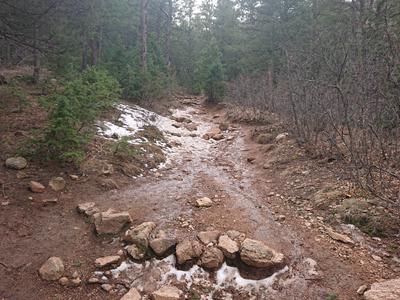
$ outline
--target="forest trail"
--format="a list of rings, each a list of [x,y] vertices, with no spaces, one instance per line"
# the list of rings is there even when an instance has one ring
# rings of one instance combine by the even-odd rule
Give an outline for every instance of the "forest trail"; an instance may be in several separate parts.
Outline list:
[[[189,299],[358,299],[357,289],[363,284],[394,276],[392,271],[385,261],[373,259],[370,254],[385,256],[377,246],[378,242],[351,227],[337,228],[353,241],[348,245],[328,233],[335,232],[326,221],[328,214],[313,208],[311,193],[338,184],[337,175],[317,163],[302,156],[294,141],[284,135],[283,140],[272,142],[274,146],[254,143],[252,136],[257,126],[229,123],[225,118],[225,109],[205,106],[202,98],[191,97],[182,100],[172,117],[163,117],[155,123],[163,132],[172,147],[167,149],[167,161],[158,169],[144,176],[139,176],[123,187],[100,194],[85,186],[65,195],[59,207],[43,206],[31,213],[27,210],[2,215],[8,231],[1,249],[4,275],[1,280],[5,299],[22,299],[32,292],[34,299],[119,299],[126,289],[133,286],[146,295],[167,284],[179,287]],[[195,238],[200,231],[217,230],[221,232],[236,230],[245,234],[249,238],[259,240],[287,257],[285,265],[271,276],[250,273],[225,265],[218,272],[208,273],[198,267],[185,271],[177,270],[171,257],[161,260],[153,259],[143,264],[133,263],[128,259],[110,272],[101,272],[115,288],[114,293],[106,293],[98,285],[86,283],[88,279],[99,274],[93,263],[96,258],[117,253],[122,246],[118,239],[111,237],[97,237],[92,232],[92,226],[76,213],[76,204],[89,201],[94,201],[102,212],[112,208],[118,211],[129,211],[135,225],[151,221],[180,240],[188,237]],[[55,255],[64,258],[67,273],[78,271],[84,284],[72,289],[41,281],[36,271],[46,258]],[[212,198],[212,207],[202,208],[196,207],[196,200],[202,197]],[[203,138],[217,127],[222,127],[222,136],[216,140]],[[190,120],[191,126],[176,122],[178,118]],[[15,287],[15,280],[21,280],[26,284]],[[17,219],[17,231],[10,230]]]

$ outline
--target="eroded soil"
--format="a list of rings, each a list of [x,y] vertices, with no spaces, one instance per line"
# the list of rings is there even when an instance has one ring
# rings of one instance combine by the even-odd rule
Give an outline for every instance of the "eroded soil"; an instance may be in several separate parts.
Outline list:
[[[199,231],[211,229],[226,230],[234,229],[243,232],[249,237],[261,240],[287,256],[287,269],[278,276],[268,289],[246,293],[239,290],[229,290],[234,299],[249,299],[250,295],[255,299],[358,299],[357,290],[362,284],[371,283],[381,278],[392,278],[400,274],[395,254],[388,253],[387,244],[399,242],[373,239],[351,227],[341,227],[338,222],[331,222],[332,215],[331,210],[318,209],[313,201],[315,193],[324,188],[342,189],[344,194],[352,192],[346,179],[338,175],[334,165],[309,159],[290,137],[267,145],[259,145],[252,140],[253,126],[230,124],[221,141],[206,140],[201,137],[212,128],[226,122],[223,109],[209,108],[203,105],[199,97],[182,101],[180,110],[173,111],[175,116],[185,116],[199,126],[195,134],[183,128],[177,128],[172,132],[166,132],[170,144],[174,145],[168,152],[166,165],[161,169],[137,178],[121,179],[120,189],[103,191],[84,180],[68,180],[67,190],[57,195],[49,193],[41,196],[39,200],[26,189],[27,183],[33,178],[46,181],[52,174],[43,174],[39,167],[28,169],[24,177],[16,171],[1,169],[3,182],[12,184],[6,191],[8,204],[0,207],[0,299],[120,299],[120,295],[110,295],[98,286],[84,283],[95,272],[94,262],[96,258],[117,253],[122,247],[116,238],[102,238],[95,235],[91,224],[76,212],[76,204],[93,200],[103,210],[110,208],[129,211],[136,225],[146,221],[154,221],[159,227],[181,238],[194,235]],[[84,282],[78,287],[62,287],[57,283],[43,282],[37,274],[38,267],[50,256],[63,257],[68,275],[77,270]],[[346,234],[356,241],[355,245],[344,244],[329,237],[327,230],[333,226],[335,231]],[[215,201],[211,208],[196,208],[195,199],[205,196]],[[40,199],[55,196],[59,198],[58,204],[43,206]],[[380,262],[372,258],[372,253],[383,257]],[[310,258],[317,263],[314,269],[309,267]],[[214,299],[229,299],[216,294]]]

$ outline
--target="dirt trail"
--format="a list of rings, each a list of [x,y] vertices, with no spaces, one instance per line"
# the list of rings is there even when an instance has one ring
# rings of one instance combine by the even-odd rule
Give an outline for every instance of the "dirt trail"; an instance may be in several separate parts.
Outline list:
[[[277,275],[269,287],[245,292],[240,288],[229,292],[236,299],[263,299],[358,299],[356,292],[360,285],[392,274],[380,263],[371,261],[369,253],[362,247],[347,245],[332,240],[321,232],[322,222],[308,226],[307,219],[297,214],[295,207],[287,206],[281,196],[288,193],[286,173],[281,170],[265,170],[259,162],[268,159],[268,154],[262,146],[251,141],[250,136],[251,127],[231,124],[222,141],[206,140],[201,136],[224,120],[196,99],[180,110],[175,111],[174,115],[188,118],[199,127],[194,135],[184,128],[169,129],[169,140],[177,146],[171,148],[166,166],[149,176],[137,178],[130,184],[121,189],[95,195],[91,190],[81,191],[75,195],[68,195],[67,201],[59,208],[44,208],[31,215],[21,210],[18,215],[28,232],[24,238],[24,233],[13,234],[11,228],[13,220],[4,214],[2,225],[9,228],[2,243],[2,259],[13,257],[13,265],[0,266],[4,272],[0,296],[9,299],[120,299],[118,295],[109,295],[93,285],[83,285],[77,288],[62,288],[57,283],[51,284],[41,281],[36,272],[41,263],[49,256],[56,254],[66,258],[68,271],[78,268],[78,264],[86,266],[79,271],[86,280],[94,270],[93,263],[95,258],[115,253],[122,247],[115,239],[97,238],[90,232],[91,228],[75,211],[76,203],[94,201],[103,210],[110,208],[129,210],[136,225],[149,220],[179,237],[193,236],[200,231],[208,229],[228,230],[233,229],[243,232],[249,237],[261,240],[273,248],[285,254],[288,258],[287,268]],[[194,203],[197,198],[206,196],[212,198],[215,205],[206,209],[196,208]],[[255,158],[255,163],[249,163],[248,157]],[[230,299],[222,296],[213,299]],[[34,291],[30,298],[28,290]]]

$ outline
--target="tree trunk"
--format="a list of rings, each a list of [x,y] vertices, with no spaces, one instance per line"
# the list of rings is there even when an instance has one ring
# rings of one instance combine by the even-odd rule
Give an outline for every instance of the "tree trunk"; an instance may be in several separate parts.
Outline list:
[[[147,26],[148,18],[147,13],[148,15],[148,10],[147,12],[149,0],[141,0],[141,13],[140,24],[142,49],[141,50],[141,58],[142,70],[145,71],[147,70],[148,58],[148,47],[147,43],[148,37],[148,30]]]
[[[38,42],[37,44],[38,34],[38,28],[35,28],[34,35],[34,40],[33,59],[33,83],[37,84],[40,80],[40,71],[41,67],[40,62],[40,52],[38,48]]]

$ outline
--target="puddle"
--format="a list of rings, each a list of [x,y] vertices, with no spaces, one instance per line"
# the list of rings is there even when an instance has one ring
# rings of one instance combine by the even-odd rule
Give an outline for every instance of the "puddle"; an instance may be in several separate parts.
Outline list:
[[[130,286],[135,287],[140,291],[144,293],[148,293],[163,286],[172,284],[177,285],[188,293],[195,291],[199,292],[202,299],[212,299],[217,294],[224,294],[228,293],[241,294],[245,293],[261,295],[263,293],[267,293],[268,290],[281,275],[289,271],[287,266],[281,270],[266,278],[258,280],[254,280],[246,279],[241,276],[238,268],[229,266],[225,263],[217,272],[210,273],[196,265],[185,271],[180,270],[175,267],[176,261],[174,254],[160,260],[154,258],[148,261],[141,263],[136,263],[129,260],[122,262],[119,267],[111,270],[112,280],[127,280]],[[104,275],[98,273],[94,274],[101,278]]]

